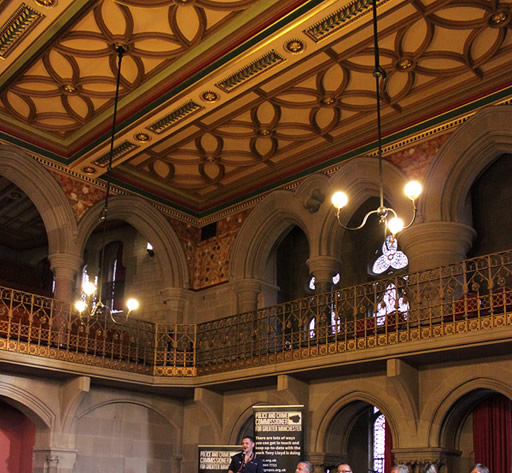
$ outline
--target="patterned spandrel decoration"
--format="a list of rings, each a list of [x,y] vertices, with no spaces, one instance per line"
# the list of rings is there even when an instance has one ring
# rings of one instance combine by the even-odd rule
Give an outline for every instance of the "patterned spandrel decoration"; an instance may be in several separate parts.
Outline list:
[[[380,473],[384,473],[384,466],[385,444],[385,416],[382,414],[375,419],[373,427],[373,471]]]
[[[381,274],[388,270],[390,267],[394,269],[402,269],[408,265],[408,258],[403,252],[398,250],[398,246],[397,239],[392,237],[391,235],[388,235],[385,240],[382,247],[382,254],[374,263],[372,267],[372,272],[375,274]]]

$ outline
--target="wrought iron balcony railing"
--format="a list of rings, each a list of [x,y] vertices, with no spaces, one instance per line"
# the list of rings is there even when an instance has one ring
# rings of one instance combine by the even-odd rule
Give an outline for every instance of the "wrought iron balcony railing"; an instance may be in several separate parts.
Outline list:
[[[115,324],[108,318],[82,318],[67,305],[49,298],[0,287],[0,349],[89,365],[159,376],[190,376],[271,364],[326,355],[371,349],[375,347],[417,342],[423,339],[445,337],[461,333],[499,328],[512,325],[512,250],[462,261],[455,264],[417,273],[397,276],[342,289],[204,323],[166,325],[132,319],[122,324]]]

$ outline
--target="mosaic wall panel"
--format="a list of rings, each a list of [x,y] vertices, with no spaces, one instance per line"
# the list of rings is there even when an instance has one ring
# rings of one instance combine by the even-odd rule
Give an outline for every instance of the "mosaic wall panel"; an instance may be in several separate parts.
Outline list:
[[[170,222],[182,244],[186,257],[191,277],[191,284],[193,289],[202,289],[228,281],[231,249],[237,234],[251,210],[245,210],[236,214],[225,217],[217,222],[217,232],[216,236],[201,242],[201,230],[183,222],[169,218]]]
[[[389,155],[385,157],[399,168],[408,178],[415,179],[422,181],[433,158],[452,133],[446,133],[440,136],[437,136],[427,141],[420,142],[413,146]]]
[[[95,204],[105,198],[105,190],[97,187],[91,184],[72,177],[68,175],[58,173],[50,169],[49,171],[57,181],[64,192],[71,206],[77,221]]]

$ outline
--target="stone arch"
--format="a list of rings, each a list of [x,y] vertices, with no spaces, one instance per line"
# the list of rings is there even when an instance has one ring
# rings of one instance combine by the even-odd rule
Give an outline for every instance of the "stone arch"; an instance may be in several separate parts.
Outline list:
[[[306,236],[311,250],[311,229],[309,223],[305,218],[307,212],[300,201],[289,191],[278,190],[268,195],[250,214],[242,226],[233,246],[230,269],[231,281],[243,279],[263,279],[266,263],[273,247],[294,224],[302,229]]]
[[[259,395],[260,399],[254,399],[251,401],[246,402],[244,406],[239,406],[240,408],[233,411],[225,423],[224,433],[224,437],[228,444],[234,444],[241,429],[251,416],[253,413],[252,407],[255,405],[287,405],[286,400],[280,393],[260,393]]]
[[[115,196],[109,200],[109,219],[117,219],[125,221],[134,227],[152,243],[162,271],[163,287],[170,287],[189,288],[188,268],[185,255],[180,242],[174,230],[165,217],[150,204],[142,198],[134,196]],[[78,226],[79,235],[78,244],[81,255],[91,233],[97,225],[104,204],[101,200],[88,211],[81,220]]]
[[[426,425],[430,425],[429,436],[428,440],[430,445],[450,446],[456,437],[458,429],[464,419],[473,408],[487,395],[492,392],[498,393],[512,399],[512,388],[503,382],[495,379],[487,378],[476,378],[461,385],[450,391],[438,406],[431,418],[431,421],[426,420]]]
[[[364,407],[368,405],[376,406],[385,416],[390,428],[393,439],[394,445],[400,445],[397,424],[394,414],[384,400],[376,396],[372,393],[361,391],[354,391],[343,396],[337,399],[328,406],[321,415],[318,425],[316,437],[313,441],[313,446],[316,451],[332,452],[332,448],[336,440],[340,440],[340,436],[335,434],[334,427],[341,423],[348,428],[342,430],[342,435],[341,442],[346,446],[350,430],[349,428],[353,423]]]
[[[491,106],[480,111],[452,134],[437,153],[427,171],[424,181],[424,194],[419,201],[419,211],[426,221],[449,221],[471,225],[471,218],[465,213],[466,198],[473,183],[483,170],[487,167],[503,153],[512,153],[512,108],[508,104],[499,106]]]
[[[41,399],[32,392],[8,382],[0,380],[0,395],[4,400],[27,416],[36,426],[37,430],[50,430],[54,428],[57,417],[55,412]]]
[[[93,405],[88,406],[88,407],[75,416],[77,420],[81,418],[95,410],[109,405],[118,404],[131,404],[140,406],[145,408],[156,413],[166,420],[175,430],[177,433],[180,431],[180,427],[164,412],[157,408],[149,402],[134,399],[122,398],[118,398],[114,399],[110,399],[106,401],[99,402]]]
[[[45,168],[26,153],[12,146],[0,145],[0,174],[19,186],[31,200],[39,212],[44,223],[48,237],[49,255],[60,254],[68,254],[75,255],[79,253],[76,245],[77,233],[76,220],[66,196],[56,181]]]
[[[320,226],[320,254],[335,255],[341,244],[344,235],[346,231],[338,225],[334,208],[330,200],[333,193],[339,190],[345,191],[348,195],[350,200],[347,208],[343,208],[341,221],[346,225],[358,209],[369,197],[379,197],[378,159],[374,157],[358,157],[343,163],[335,174],[330,178],[326,202],[329,211],[324,213]],[[393,164],[383,159],[383,173],[384,197],[398,214],[407,222],[412,216],[412,206],[409,199],[403,194],[403,189],[407,181],[406,176]]]

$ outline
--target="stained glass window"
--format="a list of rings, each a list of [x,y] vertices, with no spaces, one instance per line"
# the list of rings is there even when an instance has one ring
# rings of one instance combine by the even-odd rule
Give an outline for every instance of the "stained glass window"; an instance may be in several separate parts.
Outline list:
[[[387,287],[380,303],[377,312],[373,314],[377,319],[377,325],[384,325],[386,315],[397,311],[404,314],[403,319],[406,320],[408,311],[410,306],[407,300],[403,297],[399,297],[395,284],[390,283]]]
[[[382,274],[390,268],[397,269],[402,269],[408,265],[408,258],[403,252],[398,250],[398,243],[396,238],[394,238],[390,235],[388,235],[385,240],[382,246],[382,255],[373,263],[372,272],[375,274]]]
[[[385,417],[382,413],[375,418],[373,425],[373,465],[372,467],[374,471],[380,473],[384,473],[385,440]],[[378,408],[374,407],[374,414],[380,413]]]
[[[312,317],[309,323],[309,336],[310,338],[314,338],[316,334],[316,317]]]
[[[313,275],[310,279],[309,284],[309,289],[313,291],[314,289],[315,291],[315,281],[316,279]],[[332,277],[332,281],[333,285],[335,285],[339,283],[340,279],[340,274],[338,273]]]

